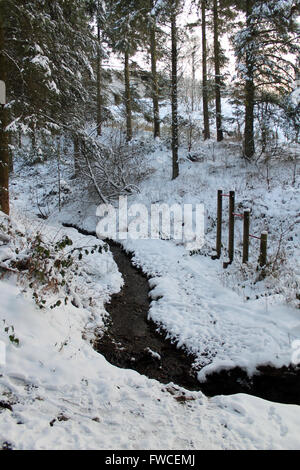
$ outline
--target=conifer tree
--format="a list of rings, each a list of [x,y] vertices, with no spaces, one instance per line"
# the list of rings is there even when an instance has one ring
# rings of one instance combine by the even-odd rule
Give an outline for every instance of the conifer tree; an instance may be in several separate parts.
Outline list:
[[[104,51],[104,39],[106,35],[106,25],[107,21],[106,8],[105,0],[87,0],[87,7],[89,12],[91,16],[91,21],[95,21],[96,25],[97,52],[96,53],[96,112],[97,134],[99,137],[102,133],[103,109],[103,72],[102,61],[105,56]]]
[[[201,17],[202,39],[202,89],[203,109],[204,131],[204,140],[209,139],[210,137],[209,110],[208,107],[208,91],[207,68],[207,29],[206,25],[207,5],[207,0],[201,0]]]
[[[222,119],[221,104],[221,78],[220,55],[219,28],[219,4],[218,0],[213,0],[213,18],[214,40],[214,55],[215,77],[215,98],[216,116],[216,120],[217,140],[218,142],[223,140]]]
[[[47,136],[59,133],[63,130],[68,130],[72,134],[76,133],[85,123],[85,108],[88,101],[88,94],[86,83],[94,74],[91,63],[92,52],[95,48],[95,43],[91,33],[91,29],[85,1],[75,0],[17,0],[7,0],[4,11],[5,15],[6,31],[4,49],[6,58],[7,87],[11,122],[7,125],[11,133],[21,132],[30,135],[33,148],[37,145],[38,134]]]
[[[107,35],[110,45],[114,51],[123,55],[124,63],[124,81],[125,87],[124,100],[126,115],[126,135],[127,141],[131,140],[133,135],[132,122],[132,102],[130,76],[130,57],[135,54],[142,43],[145,32],[143,21],[143,16],[141,13],[144,7],[143,0],[120,0],[114,1],[108,0],[106,5],[107,11],[107,20],[109,24],[107,28]]]
[[[0,104],[0,210],[9,215],[9,147],[8,134],[6,129],[8,122],[8,111],[6,106]],[[0,0],[0,79],[7,85],[7,71],[5,49],[5,39],[6,31],[4,18],[4,1]]]
[[[210,7],[212,11],[213,46],[213,57],[215,76],[215,109],[216,119],[217,141],[223,141],[222,112],[222,101],[221,103],[222,88],[224,87],[222,69],[227,61],[221,45],[221,38],[226,33],[230,33],[231,29],[234,25],[237,14],[236,10],[234,8],[234,2],[231,0],[212,0]]]
[[[176,179],[179,174],[178,153],[178,148],[179,144],[178,139],[178,72],[177,68],[178,56],[178,35],[176,19],[177,13],[175,8],[171,13],[171,25],[172,57],[171,88],[172,123],[172,179]]]
[[[239,72],[244,81],[245,99],[244,155],[246,159],[251,159],[255,153],[254,136],[254,111],[257,92],[272,91],[281,96],[291,92],[296,72],[296,57],[299,53],[299,27],[296,21],[300,5],[299,0],[283,0],[279,2],[274,0],[245,0],[236,6],[245,13],[245,26],[237,34],[235,41],[235,46],[238,63]]]
[[[161,0],[159,3],[160,12],[164,19],[164,21],[169,23],[171,30],[171,103],[172,125],[171,124],[172,132],[172,179],[176,179],[179,175],[179,164],[178,160],[179,138],[178,111],[178,52],[179,30],[177,19],[178,15],[181,13],[183,4],[181,0]]]
[[[157,28],[157,23],[156,18],[157,14],[155,9],[155,5],[156,5],[154,0],[150,0],[150,45],[151,67],[152,91],[153,113],[154,134],[154,138],[160,137],[160,128],[159,105],[159,90],[158,86],[157,65],[157,36],[156,32]]]

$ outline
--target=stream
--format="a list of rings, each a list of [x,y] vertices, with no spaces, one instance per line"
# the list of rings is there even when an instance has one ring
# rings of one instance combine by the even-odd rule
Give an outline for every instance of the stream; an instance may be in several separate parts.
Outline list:
[[[132,264],[130,255],[117,243],[110,240],[105,240],[109,247],[124,279],[124,285],[120,293],[112,295],[110,302],[104,305],[110,316],[110,323],[105,334],[95,342],[94,347],[100,353],[112,364],[121,368],[133,369],[149,378],[157,380],[164,384],[172,383],[192,391],[201,391],[208,396],[225,395],[239,393],[245,393],[276,402],[300,405],[300,368],[295,366],[276,368],[266,365],[262,365],[257,368],[259,373],[249,378],[245,371],[238,367],[208,375],[206,383],[200,383],[197,379],[193,365],[195,358],[184,350],[176,347],[162,332],[158,330],[158,326],[148,318],[150,303],[148,278],[141,270]],[[97,236],[92,232],[88,232],[69,224],[63,226],[75,228],[82,234]]]

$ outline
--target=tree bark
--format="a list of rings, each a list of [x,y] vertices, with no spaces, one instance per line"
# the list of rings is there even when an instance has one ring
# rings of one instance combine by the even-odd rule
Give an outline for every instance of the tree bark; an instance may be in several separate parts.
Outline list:
[[[13,147],[12,140],[12,132],[8,133],[8,137],[9,151],[9,172],[12,173],[14,172],[14,163],[12,147]]]
[[[192,51],[192,80],[191,99],[191,111],[194,112],[195,104],[195,92],[196,74],[196,45],[194,45]]]
[[[150,46],[151,62],[152,84],[152,92],[153,112],[154,134],[154,138],[160,137],[160,128],[159,105],[159,93],[157,73],[157,58],[156,35],[156,22],[154,18],[151,19],[150,38]],[[153,0],[149,3],[151,4],[151,10],[154,5]]]
[[[9,140],[8,132],[6,130],[8,123],[8,111],[5,106],[0,104],[0,174],[0,210],[9,216],[9,169],[10,163]],[[0,19],[0,80],[7,82],[7,74],[6,61],[4,53],[4,44],[5,36],[3,19],[1,14]]]
[[[255,152],[254,137],[254,102],[255,96],[254,73],[254,65],[251,51],[247,50],[246,55],[246,72],[245,95],[245,118],[244,141],[244,152],[245,158],[250,159],[252,158]],[[252,10],[253,0],[246,0],[246,22],[247,28],[250,32],[251,36],[253,34],[250,17]]]
[[[100,136],[102,135],[102,64],[101,43],[101,34],[99,22],[98,21],[97,28],[98,45],[97,60],[97,135]]]
[[[201,4],[202,24],[202,88],[203,108],[204,130],[204,140],[209,139],[210,137],[209,117],[208,104],[208,100],[207,77],[207,53],[206,30],[206,0],[202,0]]]
[[[73,155],[74,161],[74,175],[77,176],[78,176],[80,169],[80,162],[79,164],[80,156],[80,140],[78,136],[76,135],[74,135],[73,140],[73,145],[74,151]]]
[[[220,62],[220,54],[219,31],[219,21],[218,0],[214,0],[213,8],[214,28],[214,53],[215,75],[215,95],[216,117],[217,141],[219,142],[223,140],[222,121],[221,98],[221,85]]]
[[[171,96],[172,118],[172,179],[177,178],[179,174],[178,153],[178,100],[177,87],[178,83],[177,70],[178,53],[177,48],[177,33],[176,16],[176,12],[172,12],[171,19],[171,31],[172,53],[172,66],[171,89]]]
[[[131,142],[132,138],[132,111],[131,100],[130,79],[129,58],[129,54],[127,50],[125,52],[124,79],[125,77],[125,97],[126,119],[126,140]]]

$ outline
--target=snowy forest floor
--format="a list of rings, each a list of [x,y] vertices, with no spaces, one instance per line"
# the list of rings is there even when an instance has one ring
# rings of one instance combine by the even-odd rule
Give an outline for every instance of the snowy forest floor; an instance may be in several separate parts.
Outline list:
[[[299,280],[299,205],[300,183],[293,157],[299,149],[288,147],[280,159],[269,162],[268,173],[264,162],[248,165],[238,157],[238,147],[229,142],[219,144],[207,143],[197,150],[198,162],[191,162],[187,157],[187,151],[180,150],[180,177],[171,182],[171,156],[163,141],[154,143],[144,136],[145,155],[142,162],[148,169],[148,176],[140,186],[140,192],[129,196],[129,203],[144,203],[148,208],[151,203],[204,203],[206,216],[205,245],[200,251],[192,255],[179,243],[172,240],[128,240],[123,243],[124,249],[134,254],[133,261],[150,278],[151,300],[149,318],[166,331],[171,341],[184,348],[195,357],[194,366],[200,382],[213,372],[240,366],[251,376],[261,364],[279,367],[291,364],[294,340],[300,339]],[[39,311],[32,300],[29,287],[12,278],[0,281],[1,297],[0,320],[5,321],[0,337],[7,347],[7,363],[0,374],[0,443],[19,449],[283,449],[300,448],[300,406],[274,403],[244,394],[207,398],[202,392],[190,392],[172,384],[164,385],[130,370],[114,367],[95,351],[89,341],[106,329],[108,316],[104,306],[112,294],[121,290],[122,280],[111,254],[107,252],[86,257],[74,285],[79,303]],[[61,165],[63,194],[62,209],[58,212],[57,165],[53,161],[31,166],[17,164],[12,182],[12,218],[22,232],[33,233],[39,230],[51,241],[66,232],[78,246],[87,244],[87,239],[73,229],[62,228],[61,223],[69,223],[94,232],[97,224],[95,194],[84,184],[72,179],[73,169],[66,163]],[[236,221],[237,244],[234,263],[223,271],[222,261],[209,258],[215,244],[216,216],[216,194],[218,189],[236,191],[237,211],[251,208],[251,233],[258,235],[265,229],[269,234],[269,269],[264,279],[257,270],[258,245],[251,241],[251,258],[247,267],[242,265],[240,256],[242,233],[241,222]],[[5,325],[12,325],[19,340],[19,346],[9,341]],[[47,221],[38,217],[47,212]],[[98,242],[89,236],[91,245]]]

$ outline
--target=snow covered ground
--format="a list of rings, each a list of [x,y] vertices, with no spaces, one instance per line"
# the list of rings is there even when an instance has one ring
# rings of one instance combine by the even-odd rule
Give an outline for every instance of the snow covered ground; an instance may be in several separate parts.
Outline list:
[[[99,354],[94,351],[91,344],[82,336],[82,332],[101,322],[101,304],[96,319],[89,310],[69,305],[41,312],[33,302],[12,280],[0,282],[1,304],[0,313],[7,325],[13,325],[19,345],[14,344],[8,340],[8,336],[3,329],[0,336],[7,346],[6,366],[1,366],[0,388],[2,402],[11,404],[12,410],[2,408],[0,418],[0,441],[9,443],[15,449],[148,449],[261,449],[300,448],[299,436],[300,416],[299,407],[272,403],[242,394],[233,396],[209,399],[199,392],[187,392],[173,385],[164,386],[131,370],[122,370],[111,365]],[[105,287],[106,274],[91,281],[99,287]],[[188,400],[183,404],[176,399],[184,394]],[[69,235],[75,238],[75,230],[68,230]]]
[[[129,202],[141,202],[148,206],[153,202],[204,203],[206,212],[206,243],[201,252],[191,256],[181,243],[170,240],[128,240],[123,246],[134,253],[134,261],[151,276],[152,298],[150,317],[168,331],[171,338],[195,354],[200,380],[212,371],[239,365],[252,374],[258,364],[284,365],[291,362],[293,340],[300,339],[300,312],[296,294],[299,283],[299,174],[293,182],[294,161],[272,162],[267,176],[264,166],[247,166],[241,163],[234,145],[209,143],[197,152],[203,156],[202,162],[191,162],[186,157],[186,152],[181,150],[180,177],[171,182],[171,157],[163,142],[158,142],[147,158],[151,174],[141,186],[140,193],[130,196]],[[0,366],[0,401],[12,403],[12,409],[0,409],[0,443],[8,442],[18,449],[300,449],[300,407],[293,405],[281,405],[243,394],[208,398],[199,392],[187,392],[173,385],[164,386],[131,370],[122,370],[111,365],[99,354],[94,351],[89,341],[95,326],[104,327],[106,315],[103,305],[108,295],[120,289],[122,282],[110,253],[102,253],[95,264],[90,255],[78,280],[79,297],[85,299],[80,309],[70,304],[51,310],[40,311],[21,285],[16,286],[15,278],[0,281],[0,321],[5,320],[5,325],[12,325],[19,344],[11,342],[5,329],[0,327],[0,340],[5,343],[7,351],[6,366]],[[12,183],[13,218],[34,232],[41,224],[46,234],[66,233],[78,244],[86,244],[86,238],[71,229],[62,229],[60,221],[76,224],[94,232],[96,225],[96,203],[92,203],[86,190],[80,192],[72,186],[70,167],[63,168],[66,190],[61,213],[54,209],[57,199],[55,192],[56,170],[53,164],[20,169]],[[267,279],[260,279],[256,270],[258,245],[252,244],[249,267],[245,269],[240,263],[241,225],[237,220],[237,248],[235,262],[224,272],[221,260],[212,261],[209,255],[214,247],[217,189],[235,190],[239,212],[248,206],[251,210],[251,231],[258,235],[268,229],[270,244],[269,257],[282,256]],[[36,214],[49,208],[50,217],[41,223]],[[176,399],[183,394],[189,398],[182,404]],[[90,306],[87,298],[96,296],[95,305]],[[284,255],[278,245],[280,236],[285,249]],[[43,200],[42,194],[47,186],[49,197]]]
[[[14,403],[11,411],[7,409],[1,411],[0,439],[11,444],[16,449],[215,449],[299,448],[299,434],[300,416],[299,407],[279,405],[244,395],[208,399],[200,393],[186,393],[189,399],[184,405],[175,400],[183,391],[164,386],[133,371],[117,369],[106,362],[104,358],[93,350],[90,344],[82,339],[81,332],[88,317],[88,312],[71,307],[58,309],[53,315],[49,312],[41,314],[30,301],[24,299],[18,288],[8,282],[1,282],[1,317],[6,316],[13,323],[21,344],[17,347],[8,343],[7,366],[3,368],[0,379],[1,399]],[[67,343],[62,347],[67,337]]]
[[[206,214],[206,244],[198,254],[191,255],[183,246],[172,240],[129,240],[123,243],[126,249],[135,253],[135,262],[151,277],[152,297],[159,300],[153,302],[149,314],[151,318],[169,332],[170,337],[197,356],[196,365],[202,368],[198,379],[204,379],[207,372],[240,365],[252,374],[258,364],[286,365],[291,362],[291,343],[300,337],[299,300],[296,296],[299,291],[300,270],[299,259],[299,175],[294,184],[289,183],[292,169],[286,162],[272,166],[272,178],[268,189],[262,173],[263,168],[243,167],[235,155],[220,146],[215,148],[213,160],[209,161],[208,154],[213,151],[207,146],[205,162],[199,163],[183,161],[179,178],[174,182],[170,181],[170,156],[163,151],[154,153],[151,158],[156,159],[157,171],[151,180],[146,182],[140,193],[134,199],[147,205],[151,202],[168,203],[204,203]],[[286,231],[282,241],[286,252],[280,254],[284,258],[275,262],[266,279],[260,279],[257,267],[259,245],[256,240],[251,242],[249,267],[244,268],[241,262],[242,224],[240,220],[236,221],[236,245],[235,262],[225,271],[222,266],[222,261],[213,261],[208,254],[212,252],[215,245],[216,191],[221,188],[226,193],[232,189],[236,191],[237,212],[242,213],[245,208],[251,208],[251,233],[258,235],[264,230],[269,231],[269,260],[279,257],[279,243],[282,232]],[[227,244],[226,203],[225,202],[223,235],[225,247]]]

